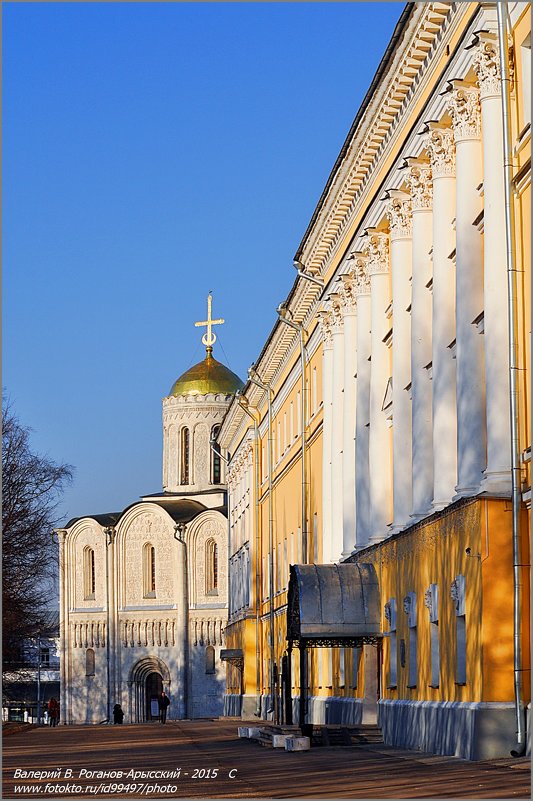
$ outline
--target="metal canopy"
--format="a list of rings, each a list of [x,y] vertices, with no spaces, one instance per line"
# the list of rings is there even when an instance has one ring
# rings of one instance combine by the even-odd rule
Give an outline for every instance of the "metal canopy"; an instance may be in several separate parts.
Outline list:
[[[287,639],[292,643],[296,642],[309,647],[354,647],[365,642],[374,642],[382,636],[380,621],[380,597],[378,581],[374,566],[368,563],[344,563],[323,565],[291,565],[288,593],[288,616]]]

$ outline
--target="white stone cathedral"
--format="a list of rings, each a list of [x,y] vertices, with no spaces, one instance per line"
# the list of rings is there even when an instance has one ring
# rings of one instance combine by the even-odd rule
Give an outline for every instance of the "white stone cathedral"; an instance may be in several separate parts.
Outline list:
[[[163,492],[142,497],[120,513],[85,516],[71,520],[64,529],[57,529],[60,551],[61,723],[97,723],[111,719],[114,704],[121,704],[127,724],[158,719],[157,697],[164,689],[171,701],[168,720],[222,715],[226,668],[220,660],[228,614],[227,599],[228,528],[224,461],[211,444],[234,394],[242,385],[241,379],[212,357],[213,335],[211,314],[211,299],[209,295],[207,331],[202,340],[206,346],[206,358],[179,377],[163,401]]]

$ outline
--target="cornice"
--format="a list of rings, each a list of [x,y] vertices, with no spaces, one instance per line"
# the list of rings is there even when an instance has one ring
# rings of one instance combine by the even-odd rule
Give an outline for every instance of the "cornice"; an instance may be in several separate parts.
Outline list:
[[[345,156],[344,162],[332,184],[329,195],[303,250],[303,261],[309,271],[325,274],[328,258],[340,236],[345,229],[359,195],[378,165],[378,153],[384,141],[390,137],[397,122],[404,115],[406,102],[412,87],[420,81],[421,74],[427,70],[430,54],[447,26],[452,9],[452,3],[429,3],[420,5],[416,10],[384,80],[364,115]],[[456,7],[454,14],[459,13]]]

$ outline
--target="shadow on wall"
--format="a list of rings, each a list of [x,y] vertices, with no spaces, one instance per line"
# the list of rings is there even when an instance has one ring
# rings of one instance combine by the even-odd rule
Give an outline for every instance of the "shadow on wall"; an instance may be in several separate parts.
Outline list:
[[[223,716],[224,711],[224,698],[226,683],[226,671],[225,664],[220,659],[220,648],[211,646],[199,645],[190,647],[190,656],[189,675],[190,679],[189,696],[189,714],[192,718],[213,717]]]

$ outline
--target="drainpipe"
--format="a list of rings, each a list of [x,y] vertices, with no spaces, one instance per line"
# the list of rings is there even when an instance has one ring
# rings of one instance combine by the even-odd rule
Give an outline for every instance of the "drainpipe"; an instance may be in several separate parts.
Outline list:
[[[525,751],[526,744],[522,692],[521,642],[520,638],[522,589],[521,583],[520,531],[521,489],[518,387],[518,322],[517,279],[513,190],[512,140],[510,112],[510,87],[507,12],[508,3],[497,3],[498,35],[500,56],[502,91],[504,182],[505,208],[505,222],[507,253],[509,338],[511,453],[512,501],[512,522],[514,602],[514,689],[518,748],[510,752],[514,756],[521,756]]]
[[[307,398],[307,387],[305,377],[305,357],[304,330],[303,326],[292,321],[288,316],[290,313],[285,303],[279,305],[277,310],[279,319],[298,332],[300,347],[301,373],[301,422],[302,426],[301,439],[301,513],[302,535],[302,560],[304,564],[308,564],[308,542],[307,519],[307,492],[306,469],[306,420]]]
[[[255,617],[256,639],[256,709],[254,715],[260,718],[261,710],[261,692],[260,688],[261,680],[260,649],[260,578],[259,559],[260,547],[259,504],[260,477],[259,468],[260,453],[259,452],[259,433],[257,421],[255,417],[249,409],[247,398],[243,395],[238,394],[238,402],[241,409],[252,419],[254,426],[255,456],[255,597],[255,601],[256,613]]]
[[[269,607],[270,670],[269,675],[269,692],[272,706],[274,707],[276,695],[275,672],[274,627],[274,591],[273,528],[274,524],[273,513],[273,490],[272,467],[272,399],[273,391],[270,385],[264,384],[259,378],[253,365],[248,370],[249,380],[257,386],[265,391],[267,395],[268,421],[268,441],[267,458],[269,501],[269,516],[268,531],[270,564],[269,589],[270,600]]]

